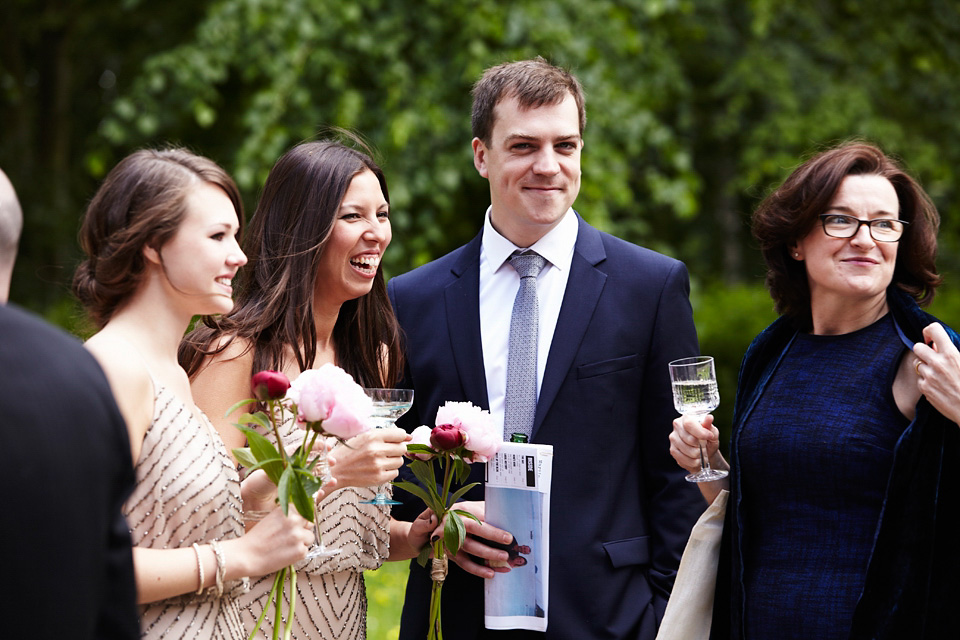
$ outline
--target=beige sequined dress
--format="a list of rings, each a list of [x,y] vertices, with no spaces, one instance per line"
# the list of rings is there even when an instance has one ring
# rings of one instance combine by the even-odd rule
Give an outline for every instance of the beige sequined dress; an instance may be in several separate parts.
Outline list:
[[[135,469],[137,484],[124,509],[135,546],[159,549],[179,548],[239,537],[243,533],[242,506],[238,473],[221,440],[205,416],[202,422],[170,391],[154,381],[156,391],[154,417],[145,437]],[[223,596],[217,597],[215,586],[206,590],[200,595],[190,594],[154,602],[140,607],[142,638],[243,640],[246,636],[242,625],[237,597],[246,590],[248,583],[243,581],[226,582]]]
[[[389,507],[359,503],[374,497],[376,488],[357,488],[349,487],[335,491],[320,503],[319,525],[325,547],[341,549],[341,553],[332,557],[307,560],[298,564],[297,587],[299,598],[295,608],[292,635],[293,639],[356,640],[366,638],[366,615],[367,607],[363,571],[378,568],[387,557],[389,546]],[[275,578],[275,573],[252,581],[250,591],[240,598],[245,628],[252,630],[257,618],[268,604],[267,599]],[[283,426],[283,438],[287,444],[302,443],[304,432],[290,422]],[[273,610],[271,606],[258,634],[258,638],[271,638]],[[260,431],[271,440],[275,440],[271,433]]]

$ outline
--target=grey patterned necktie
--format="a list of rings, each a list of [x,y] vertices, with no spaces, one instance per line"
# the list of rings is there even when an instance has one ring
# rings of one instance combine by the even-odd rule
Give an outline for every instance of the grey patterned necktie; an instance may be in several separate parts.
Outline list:
[[[508,259],[522,279],[513,307],[509,334],[504,426],[504,439],[508,441],[513,433],[523,433],[531,437],[537,402],[537,360],[539,320],[536,284],[538,275],[545,265],[546,259],[534,252],[515,253]]]

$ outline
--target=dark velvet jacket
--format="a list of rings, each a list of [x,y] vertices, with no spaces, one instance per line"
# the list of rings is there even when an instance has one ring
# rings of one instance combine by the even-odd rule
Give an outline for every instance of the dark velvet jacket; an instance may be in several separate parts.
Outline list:
[[[907,637],[913,640],[956,637],[955,609],[960,601],[960,496],[960,428],[933,408],[925,398],[920,398],[914,419],[896,443],[892,468],[867,570],[866,582],[855,611],[850,640],[900,640]],[[738,440],[742,427],[798,331],[788,319],[780,318],[762,332],[748,348],[740,370],[731,441],[731,490],[722,543],[711,639],[716,640],[744,640],[743,625],[744,601],[740,544],[742,519],[738,451]],[[888,291],[888,302],[895,321],[910,342],[923,342],[922,329],[937,319],[921,310],[914,300],[893,286]],[[945,326],[954,344],[960,347],[960,335]]]

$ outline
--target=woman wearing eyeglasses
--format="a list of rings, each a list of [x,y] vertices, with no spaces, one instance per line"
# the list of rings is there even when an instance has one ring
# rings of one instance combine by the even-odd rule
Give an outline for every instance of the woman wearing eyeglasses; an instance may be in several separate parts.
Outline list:
[[[712,418],[675,420],[670,452],[683,468],[699,470],[698,441],[704,441],[713,466],[731,470],[728,479],[699,486],[709,502],[724,488],[730,491],[719,570],[712,638],[752,639],[940,638],[957,634],[951,616],[960,596],[960,469],[960,351],[960,337],[919,308],[930,301],[941,280],[935,268],[939,215],[926,193],[898,164],[871,145],[850,142],[809,159],[760,205],[753,218],[753,229],[768,267],[767,284],[781,317],[755,339],[742,361],[728,464],[718,451],[718,434]]]

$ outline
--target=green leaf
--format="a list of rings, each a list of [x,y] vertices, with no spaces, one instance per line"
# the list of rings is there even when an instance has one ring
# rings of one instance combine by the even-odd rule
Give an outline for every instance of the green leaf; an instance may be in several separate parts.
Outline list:
[[[466,534],[463,522],[458,512],[454,511],[447,514],[444,529],[444,543],[446,547],[452,555],[456,555],[462,544]]]
[[[470,474],[470,466],[458,456],[453,462],[454,466],[455,477],[458,483],[462,483],[467,480]]]
[[[428,507],[436,513],[442,512],[442,508],[439,502],[439,497],[435,498],[427,493],[421,486],[405,481],[396,481],[392,484],[398,488],[402,489],[420,498],[424,503]]]
[[[304,489],[309,496],[314,496],[324,483],[311,472],[311,471],[300,468],[295,468],[296,475]]]
[[[241,415],[238,419],[238,428],[244,429],[243,425],[253,423],[268,431],[273,430],[268,417],[264,412],[257,412],[253,414],[247,413]]]
[[[238,409],[245,406],[256,403],[256,398],[248,398],[239,401],[233,405],[225,412],[224,417],[228,417]]]
[[[300,474],[295,473],[291,473],[291,479],[289,483],[289,491],[290,498],[300,515],[310,521],[314,521],[314,503],[312,498],[312,494],[308,494],[301,479]],[[293,471],[292,467],[288,470]]]
[[[237,426],[247,437],[249,447],[253,455],[265,471],[272,482],[279,485],[280,475],[283,471],[283,466],[281,462],[273,463],[274,460],[280,461],[282,458],[281,454],[278,450],[270,441],[255,430],[251,428],[243,426]]]
[[[455,509],[451,513],[467,517],[473,520],[479,524],[482,524],[481,520],[473,514],[467,511],[459,509]]]
[[[437,486],[433,465],[423,461],[415,460],[408,465],[411,470],[424,487],[434,498],[437,503],[441,502]]]
[[[479,485],[479,482],[476,482],[465,485],[452,494],[450,498],[450,504],[451,506],[457,502],[464,494],[474,487]]]
[[[435,455],[438,453],[433,449],[427,445],[421,444],[407,444],[407,453],[413,453]],[[422,460],[418,460],[422,462]]]
[[[235,448],[231,450],[236,460],[244,467],[251,468],[257,465],[258,463],[250,448]]]
[[[425,567],[428,561],[430,560],[432,548],[430,544],[426,544],[420,551],[417,557],[417,562],[421,567]]]
[[[277,484],[278,490],[278,501],[285,515],[288,515],[288,506],[291,501],[291,490],[294,488],[290,485],[294,484],[294,471],[290,466],[284,469]]]

